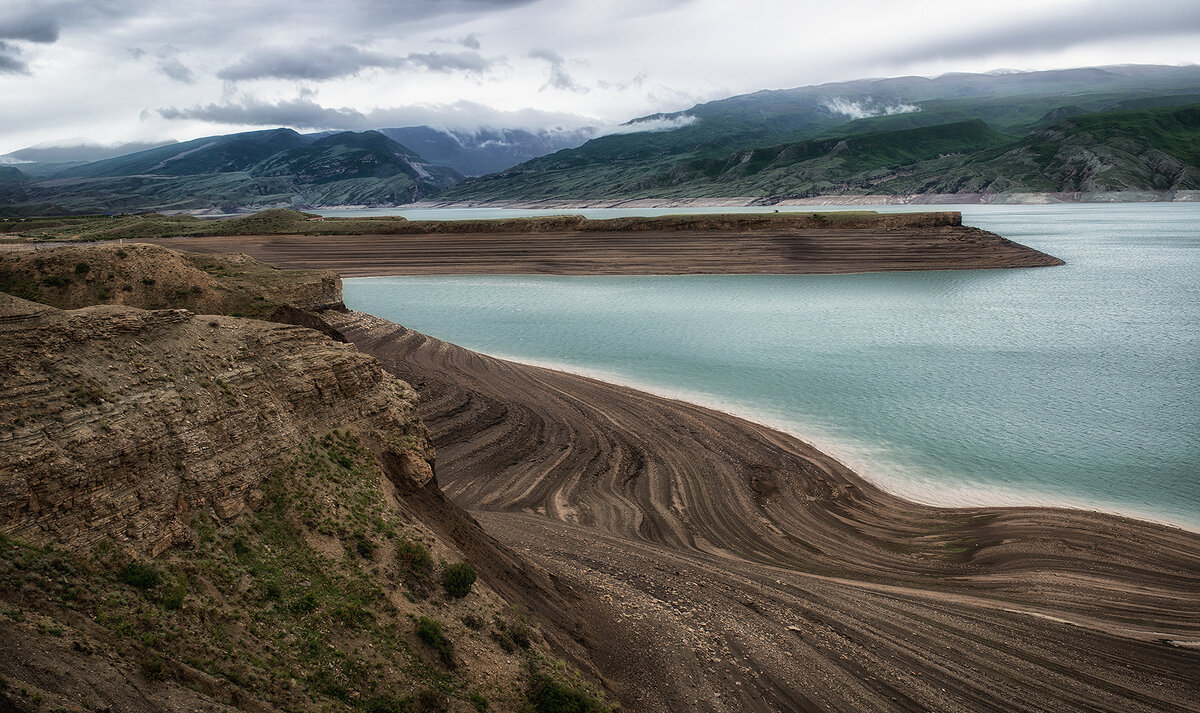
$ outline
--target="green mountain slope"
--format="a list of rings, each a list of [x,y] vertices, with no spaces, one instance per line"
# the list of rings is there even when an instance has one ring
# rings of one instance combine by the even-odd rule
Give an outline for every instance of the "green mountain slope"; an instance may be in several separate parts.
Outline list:
[[[538,158],[494,175],[468,181],[439,196],[448,200],[498,200],[686,196],[697,186],[695,172],[704,173],[708,185],[700,195],[774,195],[807,194],[823,186],[833,191],[879,186],[882,193],[889,191],[872,171],[892,164],[880,157],[836,164],[832,173],[817,175],[818,164],[808,166],[814,175],[770,182],[749,181],[737,174],[714,180],[728,160],[756,160],[764,147],[793,146],[792,152],[820,151],[826,140],[836,141],[860,134],[874,135],[982,121],[996,131],[1016,138],[1070,117],[1132,105],[1174,103],[1200,90],[1200,67],[1127,66],[1008,74],[951,74],[936,78],[908,77],[847,82],[749,94],[695,106],[685,112],[644,117],[631,124],[653,121],[691,121],[678,129],[604,136],[576,148]],[[908,163],[933,159],[913,154]],[[942,161],[937,168],[954,167],[954,161]],[[757,150],[749,159],[741,152]],[[972,151],[989,147],[973,144]],[[796,145],[814,141],[802,150]]]
[[[468,181],[439,195],[444,199],[696,197],[705,196],[788,198],[832,194],[862,194],[1052,192],[1200,189],[1200,105],[1129,112],[1100,113],[1074,116],[1051,126],[1034,129],[1021,137],[1000,133],[979,120],[900,130],[805,141],[731,152],[719,157],[680,160],[664,157],[577,163],[577,155],[549,157],[504,174]]]
[[[118,177],[138,175],[193,175],[242,171],[279,152],[299,147],[307,143],[301,135],[289,129],[277,129],[203,138],[165,146],[94,162],[68,169],[60,173],[60,177]]]
[[[70,168],[45,179],[22,184],[19,191],[0,182],[0,204],[5,212],[17,212],[22,205],[55,203],[62,211],[74,213],[155,210],[221,209],[228,210],[277,205],[314,205],[412,202],[458,182],[463,177],[454,170],[430,164],[405,147],[376,132],[346,132],[315,139],[282,129],[200,139]]]

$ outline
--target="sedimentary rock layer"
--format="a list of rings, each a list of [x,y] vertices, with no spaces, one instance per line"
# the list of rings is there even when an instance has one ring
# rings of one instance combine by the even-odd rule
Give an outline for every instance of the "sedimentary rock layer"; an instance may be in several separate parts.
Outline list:
[[[0,532],[26,540],[79,550],[106,538],[153,555],[189,536],[188,519],[198,509],[228,520],[255,503],[257,489],[285,453],[306,440],[342,427],[356,431],[423,485],[432,477],[423,427],[414,417],[415,392],[381,369],[376,360],[307,328],[221,316],[199,317],[185,310],[146,310],[117,306],[97,306],[66,312],[0,294],[0,371],[5,377],[0,389]]]
[[[171,247],[206,252],[240,251],[284,267],[333,269],[343,276],[427,274],[810,274],[943,269],[979,269],[1060,265],[1061,260],[980,229],[962,226],[958,213],[875,216],[865,220],[786,220],[750,215],[745,221],[733,220],[738,216],[687,216],[683,223],[619,223],[604,230],[542,225],[529,231],[470,231],[468,225],[437,232],[371,235],[325,235],[193,237],[153,241]]]

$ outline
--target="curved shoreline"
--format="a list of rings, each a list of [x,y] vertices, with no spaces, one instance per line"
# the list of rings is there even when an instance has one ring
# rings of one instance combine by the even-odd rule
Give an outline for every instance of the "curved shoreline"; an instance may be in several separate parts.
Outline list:
[[[1193,642],[1200,640],[1200,535],[1181,529],[1087,511],[1021,507],[938,508],[905,501],[874,486],[841,463],[789,434],[707,408],[568,373],[488,357],[361,313],[325,312],[325,318],[352,342],[419,389],[421,413],[439,450],[438,478],[447,495],[477,516],[489,533],[545,567],[579,594],[588,624],[580,638],[626,707],[638,710],[860,710],[1035,711],[1052,701],[1056,710],[1187,711],[1200,696]]]
[[[1200,534],[1200,520],[1175,519],[1169,514],[1132,510],[1116,502],[1058,499],[1048,493],[1040,501],[1038,492],[1029,492],[1024,498],[1018,491],[999,488],[993,493],[999,500],[972,500],[968,494],[963,500],[943,501],[931,500],[903,487],[908,481],[867,472],[879,469],[870,460],[856,455],[853,446],[841,443],[827,434],[814,437],[813,430],[822,430],[783,420],[777,420],[751,407],[738,405],[703,393],[660,386],[626,377],[617,373],[577,366],[564,362],[473,350],[485,356],[529,366],[557,371],[643,392],[662,398],[691,404],[784,433],[833,458],[865,481],[891,495],[917,504],[941,508],[1033,508],[1075,510],[1141,521]],[[968,489],[962,492],[979,492]]]

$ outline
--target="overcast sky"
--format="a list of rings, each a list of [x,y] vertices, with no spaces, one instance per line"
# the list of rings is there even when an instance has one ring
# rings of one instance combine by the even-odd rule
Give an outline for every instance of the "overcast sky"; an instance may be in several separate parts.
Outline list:
[[[815,3],[798,0],[147,0],[0,0],[0,153],[40,143],[180,139],[264,127],[360,129],[425,124],[452,128],[608,125],[658,111],[679,111],[699,102],[752,91],[877,76],[990,70],[995,68],[1040,69],[1127,63],[1190,64],[1200,62],[1200,0],[1008,0],[1000,4],[936,0],[845,0]]]

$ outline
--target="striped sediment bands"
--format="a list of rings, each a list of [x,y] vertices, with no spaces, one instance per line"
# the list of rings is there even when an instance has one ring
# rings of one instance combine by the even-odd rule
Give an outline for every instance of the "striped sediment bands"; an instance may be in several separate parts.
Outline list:
[[[175,248],[206,252],[238,251],[286,267],[316,267],[334,270],[344,277],[432,274],[753,274],[826,274],[883,271],[1033,267],[1063,264],[1059,259],[979,229],[954,225],[908,227],[757,229],[742,231],[703,230],[519,233],[468,233],[338,236],[249,236],[184,238],[152,241]]]
[[[579,595],[575,605],[586,626],[576,636],[629,710],[1195,711],[1200,689],[1200,534],[1091,512],[1028,508],[942,509],[910,503],[882,492],[831,458],[793,437],[716,411],[577,376],[482,356],[365,314],[325,312],[333,326],[416,388],[438,455],[438,478],[449,497],[472,512],[490,534],[540,564]]]

